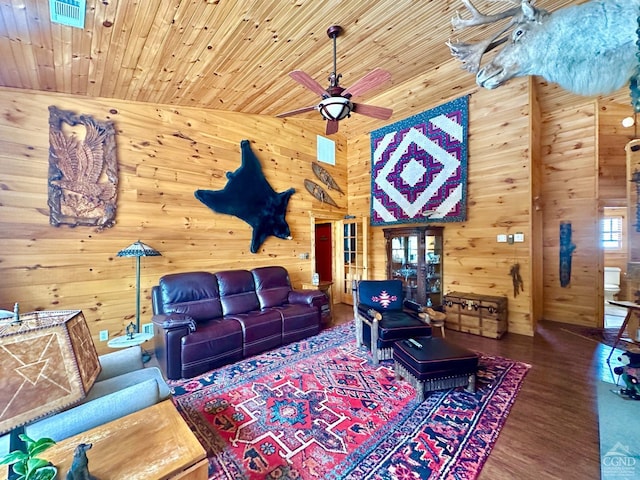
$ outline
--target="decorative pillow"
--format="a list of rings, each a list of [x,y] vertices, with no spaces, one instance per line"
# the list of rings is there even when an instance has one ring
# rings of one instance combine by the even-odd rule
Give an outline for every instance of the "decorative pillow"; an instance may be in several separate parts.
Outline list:
[[[398,280],[386,280],[382,281],[364,280],[359,282],[358,290],[360,303],[379,311],[402,310],[403,292],[402,281]]]

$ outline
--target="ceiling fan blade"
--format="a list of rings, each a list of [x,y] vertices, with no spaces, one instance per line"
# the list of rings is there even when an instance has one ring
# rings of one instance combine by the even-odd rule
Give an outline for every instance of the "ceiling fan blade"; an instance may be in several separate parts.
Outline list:
[[[286,112],[276,115],[277,118],[282,118],[291,116],[296,115],[302,113],[308,112],[313,110],[317,110],[317,106],[313,105],[315,106],[309,106]]]
[[[320,96],[325,97],[328,95],[325,89],[315,80],[302,70],[296,70],[289,73],[290,77],[299,83]]]
[[[353,103],[353,107],[352,112],[356,113],[379,119],[386,120],[390,118],[393,113],[393,110],[388,108],[369,105],[363,104]]]
[[[327,123],[326,131],[326,135],[330,135],[338,132],[339,126],[339,122],[335,120],[328,120]]]
[[[374,88],[391,79],[391,74],[387,71],[380,68],[376,68],[354,83],[354,84],[347,88],[342,92],[342,96],[358,96]]]

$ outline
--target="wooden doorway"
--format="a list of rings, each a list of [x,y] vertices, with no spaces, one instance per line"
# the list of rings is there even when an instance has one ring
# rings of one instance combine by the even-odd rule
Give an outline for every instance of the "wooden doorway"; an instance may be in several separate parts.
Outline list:
[[[322,273],[322,269],[329,269],[332,283],[332,303],[340,303],[353,304],[351,286],[352,280],[368,279],[368,217],[346,219],[340,216],[334,216],[321,212],[311,212],[312,237],[311,260],[321,280],[325,280],[322,275],[328,276],[329,272]]]

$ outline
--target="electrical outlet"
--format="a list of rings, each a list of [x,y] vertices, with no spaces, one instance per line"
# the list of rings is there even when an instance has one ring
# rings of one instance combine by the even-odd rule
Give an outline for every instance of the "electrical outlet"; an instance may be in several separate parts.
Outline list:
[[[153,334],[153,323],[146,323],[142,325],[142,333],[149,334]]]
[[[500,243],[506,243],[507,241],[507,235],[505,234],[498,234],[497,237],[497,242]]]
[[[304,260],[308,260],[309,258],[309,254],[308,252],[304,252],[299,254],[299,259]]]
[[[102,341],[107,341],[109,337],[108,330],[101,330],[99,333],[99,340]]]
[[[514,234],[514,242],[520,243],[524,242],[524,233],[520,232],[518,232]]]

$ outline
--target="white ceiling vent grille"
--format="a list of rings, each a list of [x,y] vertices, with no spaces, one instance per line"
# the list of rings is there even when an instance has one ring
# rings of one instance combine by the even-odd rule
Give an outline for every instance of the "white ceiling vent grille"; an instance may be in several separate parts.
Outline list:
[[[86,0],[49,0],[50,12],[51,21],[57,23],[83,29],[86,9]]]

